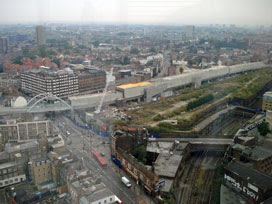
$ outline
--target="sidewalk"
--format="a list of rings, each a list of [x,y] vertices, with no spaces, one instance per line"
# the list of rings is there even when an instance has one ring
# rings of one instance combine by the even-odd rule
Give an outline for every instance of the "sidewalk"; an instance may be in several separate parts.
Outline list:
[[[141,186],[137,185],[134,179],[130,178],[129,177],[123,170],[118,168],[115,164],[111,162],[111,167],[113,167],[114,171],[118,173],[120,176],[120,180],[122,176],[124,176],[128,177],[132,185],[132,187],[130,189],[135,195],[137,199],[137,203],[140,204],[155,204],[155,203],[152,198],[152,197],[147,195]]]

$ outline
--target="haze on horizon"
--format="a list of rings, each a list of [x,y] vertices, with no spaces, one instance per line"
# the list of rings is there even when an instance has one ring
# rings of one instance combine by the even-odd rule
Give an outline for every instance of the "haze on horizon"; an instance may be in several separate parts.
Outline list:
[[[260,25],[268,26],[272,25],[272,11],[271,13],[272,4],[272,0],[22,0],[1,0],[0,17],[0,23],[41,23],[70,22],[93,23],[137,23],[160,24],[230,24],[255,26]]]

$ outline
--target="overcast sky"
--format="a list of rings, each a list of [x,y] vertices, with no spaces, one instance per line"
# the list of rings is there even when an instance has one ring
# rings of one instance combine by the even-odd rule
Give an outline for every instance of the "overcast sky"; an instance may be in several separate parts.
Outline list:
[[[66,22],[111,22],[132,23],[187,24],[217,24],[258,25],[272,25],[272,0],[0,0],[0,23],[26,23],[30,22],[41,23]]]

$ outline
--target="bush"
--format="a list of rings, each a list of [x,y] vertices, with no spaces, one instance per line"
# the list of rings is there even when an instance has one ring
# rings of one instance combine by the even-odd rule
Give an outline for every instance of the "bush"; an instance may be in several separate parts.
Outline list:
[[[269,127],[267,122],[262,122],[261,124],[257,126],[257,128],[259,132],[262,136],[265,136],[270,132]]]
[[[144,164],[146,163],[146,148],[142,145],[143,146],[139,146],[135,148],[132,152],[133,156],[137,158],[138,160]]]
[[[164,116],[163,116],[159,114],[157,115],[153,118],[153,121],[160,121],[165,119]]]
[[[187,110],[191,110],[197,107],[202,105],[203,104],[207,103],[213,100],[214,98],[215,97],[211,94],[204,96],[199,98],[199,99],[189,102],[187,106]]]

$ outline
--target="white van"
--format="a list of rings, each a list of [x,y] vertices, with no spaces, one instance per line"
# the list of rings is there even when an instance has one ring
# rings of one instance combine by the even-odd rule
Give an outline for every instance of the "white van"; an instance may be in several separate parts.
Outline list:
[[[127,186],[125,187],[129,187],[127,188],[131,187],[131,183],[130,182],[126,177],[123,177],[121,178],[122,182]]]

